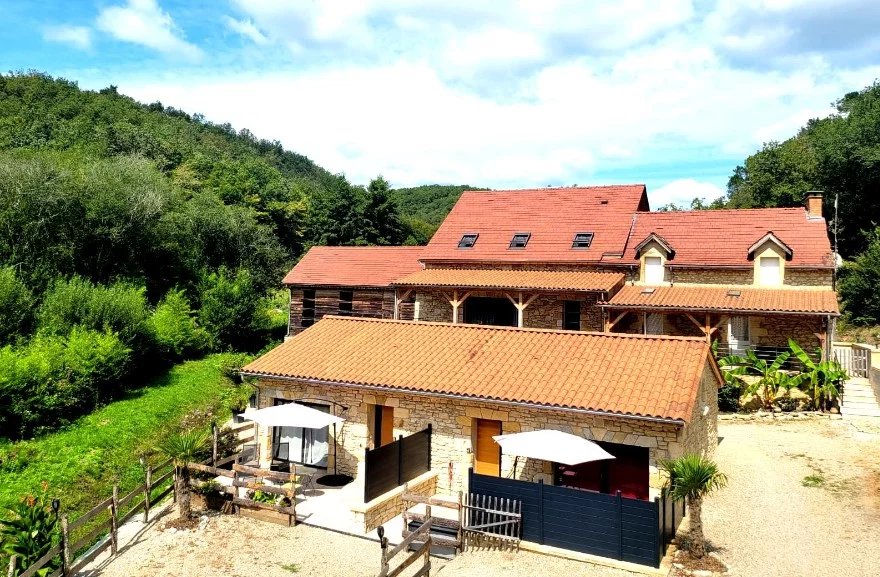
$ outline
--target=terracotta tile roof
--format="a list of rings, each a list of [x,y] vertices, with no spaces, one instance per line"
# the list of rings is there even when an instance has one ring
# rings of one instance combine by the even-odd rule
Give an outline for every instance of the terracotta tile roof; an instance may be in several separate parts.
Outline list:
[[[315,246],[310,249],[284,278],[283,283],[287,285],[299,285],[312,286],[319,285],[365,287],[387,287],[395,279],[421,269],[419,259],[425,247],[345,247]]]
[[[644,185],[622,185],[615,186],[578,187],[504,191],[470,191],[463,193],[428,244],[422,257],[424,261],[465,262],[481,261],[504,262],[599,262],[605,253],[624,253],[634,211],[649,209]],[[575,233],[595,233],[590,248],[574,249],[572,244]],[[527,246],[521,249],[510,249],[509,245],[514,233],[531,233]],[[472,248],[459,249],[458,244],[465,233],[478,233],[479,237]]]
[[[668,263],[672,266],[688,265],[727,266],[752,266],[752,261],[748,260],[749,250],[755,242],[770,233],[792,249],[792,258],[785,266],[831,267],[834,263],[825,220],[821,218],[809,218],[804,208],[767,208],[759,209],[716,210],[639,213],[635,215],[635,224],[626,257],[627,262],[637,259],[635,248],[653,232],[666,240],[675,252],[674,259]]]
[[[701,378],[707,363],[713,366],[708,344],[702,339],[675,337],[657,337],[565,331],[335,317],[328,317],[244,367],[243,372],[256,376],[273,376],[446,395],[684,421],[691,418]]]
[[[622,273],[617,273],[590,271],[554,271],[520,270],[464,269],[450,269],[432,268],[419,271],[394,281],[393,285],[404,286],[425,286],[459,288],[481,288],[504,289],[608,292],[623,282],[625,277]]]
[[[690,286],[682,285],[653,287],[649,288],[637,285],[626,285],[610,299],[609,303],[600,306],[630,308],[705,311],[725,311],[775,313],[821,314],[840,315],[835,291],[804,288],[771,288],[716,286]],[[737,291],[740,296],[734,296]]]

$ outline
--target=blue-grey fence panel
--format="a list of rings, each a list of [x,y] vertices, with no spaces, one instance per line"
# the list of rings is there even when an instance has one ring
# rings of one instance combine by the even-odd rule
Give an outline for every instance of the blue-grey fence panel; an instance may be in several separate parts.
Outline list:
[[[660,544],[663,528],[659,503],[627,498],[589,491],[475,474],[471,470],[469,488],[472,493],[519,500],[522,504],[522,539],[575,551],[658,567],[662,553]]]

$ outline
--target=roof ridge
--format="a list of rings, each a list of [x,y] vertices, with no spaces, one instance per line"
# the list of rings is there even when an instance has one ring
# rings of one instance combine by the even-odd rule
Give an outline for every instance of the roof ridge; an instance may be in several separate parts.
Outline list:
[[[462,329],[497,331],[519,333],[545,333],[578,336],[587,336],[613,338],[627,338],[647,340],[676,341],[683,341],[704,343],[708,345],[703,337],[696,337],[661,335],[647,335],[623,333],[608,333],[596,331],[578,331],[548,328],[520,327],[458,323],[453,323],[433,321],[400,320],[369,317],[326,315],[321,320],[327,319],[365,323],[381,323],[414,326],[438,326],[455,329]],[[317,321],[314,326],[319,325],[321,321]]]
[[[647,188],[644,183],[631,183],[627,184],[592,185],[574,186],[557,186],[522,188],[513,188],[478,190],[466,190],[462,192],[483,193],[512,192],[529,192],[550,191],[583,190],[608,189],[615,188],[631,188],[638,187]]]
[[[749,208],[722,208],[712,209],[678,210],[664,211],[658,210],[637,212],[637,214],[652,215],[672,215],[695,214],[704,214],[721,213],[738,212],[742,213],[749,212],[782,211],[792,212],[797,211],[806,212],[806,209],[802,207],[753,207]],[[817,217],[813,220],[819,220]]]

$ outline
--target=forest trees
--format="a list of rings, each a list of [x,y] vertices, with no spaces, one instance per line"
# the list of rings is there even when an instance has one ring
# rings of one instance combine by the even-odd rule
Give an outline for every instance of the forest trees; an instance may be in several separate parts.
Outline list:
[[[879,82],[860,91],[847,94],[836,103],[836,113],[826,118],[812,120],[795,136],[783,142],[771,142],[747,159],[732,175],[728,184],[728,206],[732,208],[778,206],[803,206],[805,191],[822,190],[825,194],[825,213],[837,233],[840,254],[845,259],[854,261],[846,266],[842,274],[840,289],[848,316],[856,324],[880,324],[880,310],[870,284],[880,277],[880,260],[877,255],[875,228],[880,222],[880,89]],[[835,218],[832,209],[836,198],[838,202],[838,213]]]

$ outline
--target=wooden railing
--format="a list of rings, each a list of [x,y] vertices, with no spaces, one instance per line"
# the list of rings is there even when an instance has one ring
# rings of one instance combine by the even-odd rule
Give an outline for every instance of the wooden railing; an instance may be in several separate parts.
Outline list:
[[[149,520],[150,508],[174,491],[173,477],[174,473],[170,459],[156,466],[145,465],[145,482],[120,498],[118,484],[113,486],[112,495],[71,522],[66,514],[60,517],[61,540],[42,557],[19,573],[17,556],[11,556],[7,576],[32,577],[41,570],[55,566],[60,555],[60,566],[50,573],[50,577],[66,577],[75,573],[109,547],[113,556],[118,553],[118,529],[120,525],[142,511],[145,524]],[[105,512],[109,514],[106,519],[93,524],[95,519]],[[84,550],[84,554],[77,558],[77,554]],[[98,540],[106,534],[107,539]]]
[[[419,559],[423,559],[423,565],[411,577],[429,576],[431,567],[430,554],[432,543],[431,526],[432,528],[431,507],[426,506],[426,521],[415,531],[411,533],[389,552],[388,547],[388,539],[385,535],[384,527],[378,527],[377,532],[380,539],[381,555],[381,568],[377,577],[397,577]],[[390,567],[392,559],[402,552],[406,551],[417,543],[421,543],[421,547],[413,552],[394,568]]]

